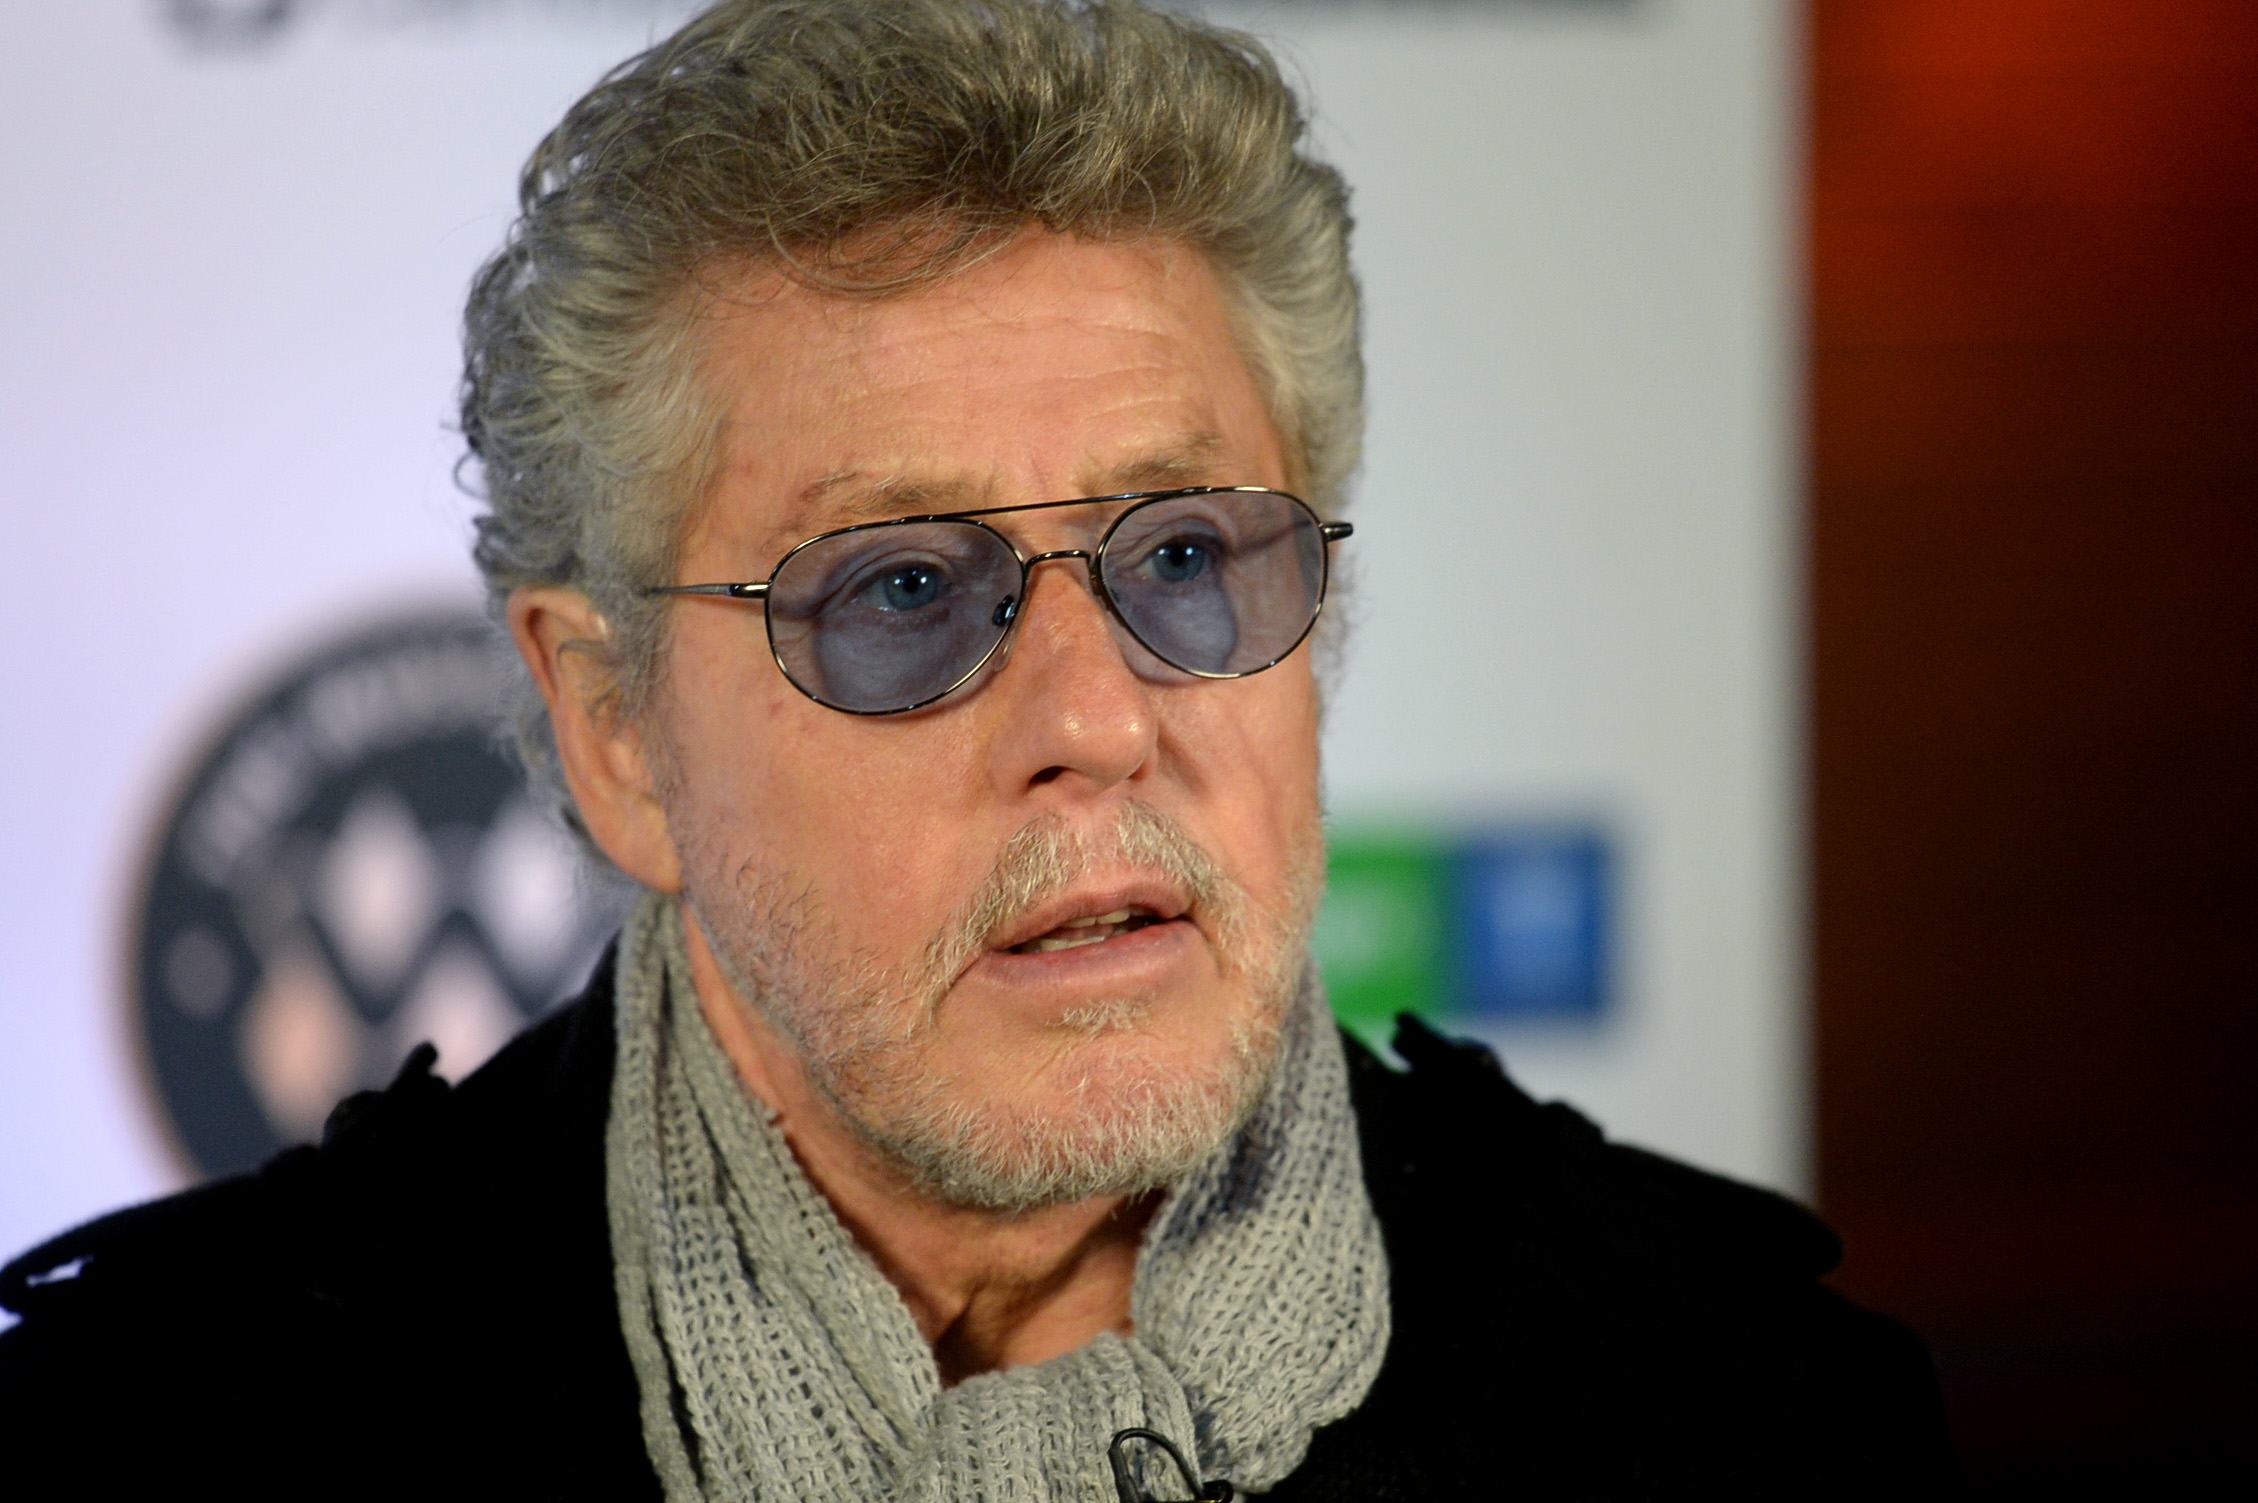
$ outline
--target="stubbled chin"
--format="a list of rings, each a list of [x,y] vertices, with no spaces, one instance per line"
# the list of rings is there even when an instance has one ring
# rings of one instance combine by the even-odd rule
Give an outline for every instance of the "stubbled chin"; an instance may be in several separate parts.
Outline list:
[[[909,1170],[939,1200],[1005,1211],[1166,1185],[1219,1148],[1260,1098],[1275,1062],[1300,967],[1278,968],[1267,952],[1253,966],[1225,975],[1207,938],[1191,923],[1172,920],[1095,946],[1023,956],[990,953],[968,970],[907,1032],[865,1032],[858,1048],[832,1053],[827,1089],[866,1140]]]
[[[1209,987],[1194,995],[1113,999],[1086,1004],[1060,1015],[1039,1033],[1006,1046],[937,1050],[933,1063],[959,1100],[984,1108],[1068,1121],[1088,1114],[1135,1113],[1162,1097],[1180,1099],[1230,1091],[1250,1071],[1265,1074],[1278,1043],[1280,1017],[1266,999],[1247,996],[1235,988]]]
[[[945,1202],[1003,1210],[1154,1189],[1173,1182],[1220,1148],[1258,1098],[1271,1062],[1268,1054],[1249,1053],[1243,1033],[1190,1048],[1138,1029],[1077,1036],[1062,1048],[1046,1049],[1033,1067],[1001,1070],[992,1055],[978,1074],[951,1077],[945,1070],[866,1099],[863,1119],[873,1140]]]

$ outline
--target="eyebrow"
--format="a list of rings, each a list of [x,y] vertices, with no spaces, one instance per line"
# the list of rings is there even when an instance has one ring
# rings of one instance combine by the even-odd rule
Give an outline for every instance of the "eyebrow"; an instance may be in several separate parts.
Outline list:
[[[798,492],[788,513],[794,530],[821,530],[899,517],[972,511],[997,503],[991,485],[955,478],[894,476],[873,479],[859,472],[844,472],[816,480]],[[1202,431],[1185,436],[1168,446],[1085,475],[1083,495],[1100,497],[1212,483],[1224,444],[1216,434]]]

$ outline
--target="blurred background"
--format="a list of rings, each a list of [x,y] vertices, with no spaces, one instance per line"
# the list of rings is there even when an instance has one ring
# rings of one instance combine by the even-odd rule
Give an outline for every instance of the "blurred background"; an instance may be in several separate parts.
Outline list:
[[[1530,1090],[1571,1098],[1614,1133],[1817,1202],[1849,1238],[1839,1285],[1931,1339],[1969,1468],[1984,1495],[2258,1471],[2258,1096],[2245,1083],[2258,1033],[2258,10],[2238,0],[1468,0],[1208,6],[1271,39],[1314,96],[1319,144],[1355,185],[1373,415],[1349,558],[1355,631],[1326,732],[1335,871],[1318,947],[1339,1011],[1375,1038],[1407,1007],[1490,1039]],[[99,0],[1,11],[0,486],[14,561],[0,706],[0,1257],[103,1208],[258,1161],[428,1036],[456,1075],[578,983],[618,904],[518,792],[486,729],[505,680],[477,617],[450,414],[464,286],[507,227],[517,164],[573,97],[688,9],[664,0]]]
[[[1957,3],[1819,4],[1809,13],[1808,668],[1817,1195],[1851,1249],[1839,1283],[1920,1326],[1939,1353],[1962,1444],[1978,1475],[2194,1496],[2258,1466],[2258,827],[2258,8],[2228,0],[1961,0]]]

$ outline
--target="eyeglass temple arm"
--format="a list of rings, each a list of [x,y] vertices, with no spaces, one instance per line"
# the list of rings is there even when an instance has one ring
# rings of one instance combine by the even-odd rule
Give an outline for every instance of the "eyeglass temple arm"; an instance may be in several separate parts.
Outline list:
[[[1347,522],[1327,522],[1320,524],[1321,535],[1328,542],[1346,540],[1354,534],[1354,525]]]
[[[650,595],[718,596],[742,600],[764,599],[769,590],[768,581],[742,583],[723,583],[647,588],[644,593]]]

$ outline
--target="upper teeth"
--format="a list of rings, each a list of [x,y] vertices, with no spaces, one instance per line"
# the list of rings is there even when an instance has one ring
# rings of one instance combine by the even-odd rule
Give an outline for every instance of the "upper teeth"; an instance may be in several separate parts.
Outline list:
[[[1124,908],[1105,914],[1063,921],[1050,932],[1018,947],[1022,952],[1041,953],[1103,942],[1111,938],[1114,927],[1127,923],[1140,909]]]
[[[1069,937],[1055,934],[1037,939],[1029,948],[1037,954],[1104,942],[1109,938],[1111,934],[1097,934],[1077,935]]]

